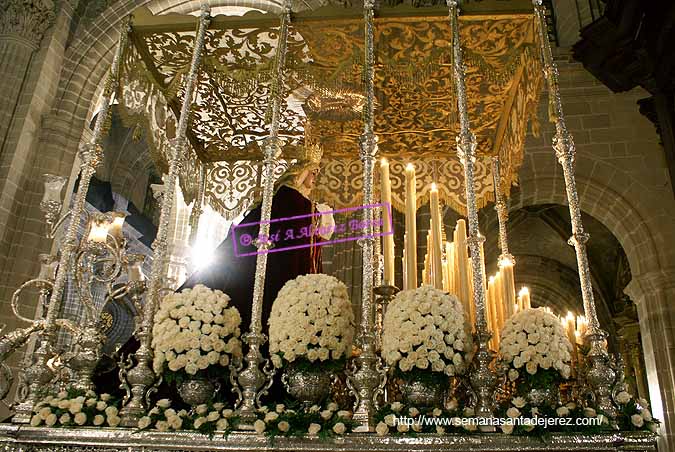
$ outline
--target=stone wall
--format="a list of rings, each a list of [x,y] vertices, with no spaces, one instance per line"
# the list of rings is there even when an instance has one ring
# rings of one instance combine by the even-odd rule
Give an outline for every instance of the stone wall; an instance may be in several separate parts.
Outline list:
[[[600,221],[617,237],[628,257],[633,278],[627,292],[638,303],[648,377],[655,414],[663,419],[667,441],[675,431],[675,266],[675,207],[663,153],[652,125],[638,113],[636,101],[647,94],[639,90],[614,95],[563,52],[558,54],[563,98],[568,124],[577,144],[577,178],[583,210]],[[0,104],[0,131],[4,131],[0,169],[0,320],[11,328],[17,323],[9,314],[8,301],[11,294],[22,282],[37,274],[37,253],[49,250],[51,243],[41,238],[42,221],[39,206],[41,191],[40,176],[44,171],[71,177],[77,148],[94,107],[97,91],[111,60],[122,18],[144,2],[121,0],[112,4],[91,23],[81,25],[69,46],[65,48],[74,9],[69,1],[57,2],[52,27],[38,40],[33,53],[24,38],[7,35],[0,36],[0,92],[5,97]],[[511,201],[512,211],[526,206],[551,203],[566,204],[564,180],[550,145],[553,130],[546,122],[546,103],[543,95],[539,115],[542,122],[542,136],[528,138],[525,158],[520,174],[520,189]],[[152,5],[153,11],[164,12],[176,7],[186,12],[199,9],[199,1],[160,0]],[[279,5],[269,2],[237,2],[274,11]],[[487,236],[497,230],[493,224],[484,231]],[[224,2],[211,2],[213,7]]]

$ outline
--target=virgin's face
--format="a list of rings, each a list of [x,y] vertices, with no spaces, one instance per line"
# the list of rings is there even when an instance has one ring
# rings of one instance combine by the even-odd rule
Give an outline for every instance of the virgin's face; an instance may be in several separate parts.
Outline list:
[[[303,186],[308,189],[312,189],[314,186],[318,172],[318,169],[314,169],[310,171],[309,171],[304,179],[302,183]]]

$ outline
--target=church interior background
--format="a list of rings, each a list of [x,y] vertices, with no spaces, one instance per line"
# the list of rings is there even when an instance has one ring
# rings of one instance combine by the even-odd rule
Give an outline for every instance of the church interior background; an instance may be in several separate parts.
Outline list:
[[[150,294],[179,287],[191,272],[208,265],[211,253],[263,192],[266,147],[262,144],[274,115],[275,93],[281,90],[277,127],[283,151],[273,177],[279,177],[294,160],[294,151],[310,144],[322,147],[323,159],[311,198],[337,209],[368,204],[366,185],[373,185],[370,201],[381,202],[381,157],[389,159],[393,232],[393,286],[407,289],[404,232],[409,232],[406,165],[412,163],[416,171],[416,280],[432,284],[430,239],[433,230],[432,183],[438,188],[443,239],[452,242],[452,231],[473,203],[481,236],[485,297],[491,297],[487,279],[499,273],[505,238],[514,261],[514,288],[528,287],[531,306],[546,308],[557,315],[588,315],[581,290],[589,280],[598,324],[607,334],[607,352],[618,357],[625,391],[649,403],[653,417],[659,419],[658,439],[640,437],[633,450],[675,451],[675,53],[675,6],[665,1],[646,4],[637,0],[543,0],[541,25],[530,0],[466,0],[459,3],[459,29],[469,125],[477,140],[473,163],[474,199],[467,201],[465,164],[456,149],[462,137],[451,8],[434,0],[390,0],[374,6],[374,64],[371,88],[361,72],[368,63],[368,37],[364,30],[364,5],[348,0],[303,0],[292,4],[283,79],[277,84],[279,23],[286,5],[274,0],[212,0],[196,92],[188,100],[191,116],[184,129],[188,151],[172,175],[174,141],[181,133],[181,113],[203,2],[196,0],[0,0],[0,275],[2,387],[5,397],[0,443],[10,451],[23,424],[8,420],[28,397],[10,380],[32,364],[41,339],[31,333],[15,353],[12,332],[25,329],[33,318],[49,317],[50,290],[38,283],[13,296],[27,280],[56,278],[56,260],[70,232],[78,241],[91,232],[86,221],[62,229],[52,237],[46,232],[61,215],[78,210],[78,190],[90,158],[101,158],[79,207],[90,214],[124,212],[125,256],[143,255],[134,264],[148,277],[162,276],[149,285]],[[364,287],[382,286],[384,240],[374,242],[374,271],[364,277],[364,243],[353,240],[322,246],[323,272],[344,282],[359,326],[363,325]],[[551,46],[566,123],[575,145],[574,174],[583,228],[590,238],[585,248],[590,273],[579,277],[578,250],[567,242],[574,234],[566,170],[551,144],[557,130],[553,90],[542,70],[541,49]],[[107,338],[101,352],[110,355],[134,334],[134,294],[108,301],[106,284],[91,283],[91,303],[97,306]],[[69,276],[63,280],[63,299],[53,317],[78,323],[91,321],[89,307],[78,294],[78,281]],[[27,436],[28,450],[72,450],[43,444],[69,443],[78,434],[39,435]],[[53,343],[55,354],[71,354],[79,336],[62,322]],[[484,442],[481,450],[545,449],[544,445]],[[109,107],[110,71],[121,42],[127,43],[118,59],[118,85]],[[377,149],[372,183],[364,169],[364,148]],[[217,441],[217,447],[265,447],[236,437]],[[93,434],[87,450],[123,450]],[[579,442],[590,450],[622,450],[619,442]],[[166,244],[163,269],[153,268],[154,243]],[[50,198],[44,193],[55,176],[62,177],[63,191]],[[366,442],[347,445],[355,450],[380,447],[373,432]],[[104,152],[97,157],[78,151],[97,141]],[[378,144],[362,144],[364,121]],[[46,201],[57,199],[57,210],[46,220]],[[458,451],[467,444],[454,440],[439,446]],[[556,450],[587,450],[562,441]],[[206,437],[194,441],[195,447],[210,448]],[[539,26],[545,26],[546,46],[538,38]],[[147,444],[136,450],[162,450]],[[129,283],[124,275],[114,287]]]

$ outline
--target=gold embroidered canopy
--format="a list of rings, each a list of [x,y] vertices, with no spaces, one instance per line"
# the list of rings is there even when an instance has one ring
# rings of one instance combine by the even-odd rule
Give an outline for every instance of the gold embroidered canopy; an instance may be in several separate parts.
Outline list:
[[[427,202],[430,182],[437,181],[444,201],[460,212],[464,210],[463,170],[455,153],[458,124],[451,64],[450,27],[444,7],[417,8],[403,5],[379,8],[376,20],[375,128],[380,156],[390,158],[394,208],[403,209],[404,166],[411,161],[417,166],[418,205]],[[202,182],[205,200],[228,219],[247,209],[260,184],[261,144],[267,133],[273,59],[277,37],[278,17],[252,10],[243,16],[215,16],[209,27],[196,97],[193,101],[188,136],[193,152],[181,175],[181,187],[188,203],[196,197]],[[317,198],[337,208],[359,204],[362,184],[361,164],[358,158],[358,138],[363,128],[361,120],[362,94],[363,23],[361,9],[329,6],[293,15],[289,41],[280,132],[286,160],[293,159],[294,151],[305,143],[320,143],[324,150],[323,168],[316,188]],[[493,197],[489,156],[500,156],[505,194],[517,179],[528,121],[534,117],[541,83],[539,65],[534,50],[533,18],[526,1],[467,3],[461,21],[461,37],[465,54],[467,94],[471,126],[477,138],[476,192],[480,207]],[[178,15],[153,16],[145,9],[134,14],[131,45],[125,53],[119,99],[125,120],[143,125],[149,135],[152,155],[160,170],[166,169],[165,143],[172,138],[182,98],[181,82],[189,66],[197,18]]]

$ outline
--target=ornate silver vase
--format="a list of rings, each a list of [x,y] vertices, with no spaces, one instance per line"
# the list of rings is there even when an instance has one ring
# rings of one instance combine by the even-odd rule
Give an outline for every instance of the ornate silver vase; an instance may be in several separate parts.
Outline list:
[[[410,375],[406,375],[402,380],[400,388],[403,402],[408,405],[418,407],[424,407],[441,406],[445,397],[445,393],[448,387],[448,382],[440,378],[430,378],[429,375],[419,372],[414,372]]]
[[[183,381],[177,386],[177,390],[182,400],[186,403],[193,407],[208,402],[214,394],[215,390],[214,384],[204,377],[192,377],[194,378],[187,379]]]
[[[290,364],[284,371],[282,375],[282,381],[287,391],[293,398],[302,403],[307,405],[318,404],[327,399],[330,393],[331,385],[333,378],[332,372],[327,371],[320,366],[305,366]]]
[[[547,406],[554,407],[557,403],[559,395],[559,389],[557,385],[553,385],[545,388],[531,388],[526,394],[526,399],[530,405],[537,407]]]

